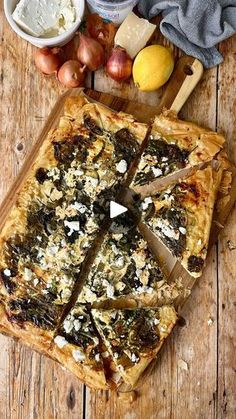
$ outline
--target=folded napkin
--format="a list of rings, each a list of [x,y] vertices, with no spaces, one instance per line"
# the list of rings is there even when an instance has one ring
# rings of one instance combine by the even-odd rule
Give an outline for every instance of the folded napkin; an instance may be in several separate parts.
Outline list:
[[[195,57],[202,61],[203,65],[207,68],[217,65],[223,61],[223,57],[214,46],[223,40],[233,35],[236,31],[236,0],[139,0],[139,10],[148,20],[162,12],[163,19],[160,24],[160,29],[163,35],[187,54]]]

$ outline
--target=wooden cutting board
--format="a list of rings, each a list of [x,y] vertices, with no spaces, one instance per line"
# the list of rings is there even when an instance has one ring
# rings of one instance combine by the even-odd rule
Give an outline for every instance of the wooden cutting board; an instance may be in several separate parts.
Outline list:
[[[36,159],[40,148],[47,135],[49,130],[56,127],[63,112],[64,104],[67,97],[83,94],[87,96],[89,100],[99,102],[107,106],[116,111],[121,111],[133,114],[138,121],[145,122],[149,122],[165,107],[178,113],[200,80],[203,73],[203,67],[199,61],[191,57],[185,56],[180,59],[170,80],[166,87],[161,101],[158,107],[151,106],[134,102],[105,93],[99,92],[89,89],[75,89],[61,96],[54,107],[43,130],[34,146],[13,186],[9,192],[0,209],[0,228],[2,227],[11,207],[17,198],[17,194],[21,188],[33,163]],[[149,240],[154,252],[160,256],[160,250],[164,252],[163,256],[169,265],[170,280],[177,276],[181,276],[184,284],[190,291],[196,281],[183,269],[179,263],[175,262],[166,249],[158,246],[153,246],[153,241],[151,235]],[[230,200],[223,212],[217,215],[211,237],[211,241],[214,242],[222,228],[233,206],[236,199],[236,176],[234,176],[231,190],[235,192],[230,194]],[[140,385],[146,375],[153,369],[153,365],[145,372],[145,376],[140,379]],[[183,298],[179,303],[180,308],[184,304],[185,300]]]

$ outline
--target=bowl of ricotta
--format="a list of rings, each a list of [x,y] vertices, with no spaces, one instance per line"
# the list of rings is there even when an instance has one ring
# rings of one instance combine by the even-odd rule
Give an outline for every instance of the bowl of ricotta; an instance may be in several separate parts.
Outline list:
[[[21,37],[37,47],[44,47],[63,46],[72,39],[82,20],[85,8],[85,0],[4,0],[4,9],[7,20],[14,31]]]

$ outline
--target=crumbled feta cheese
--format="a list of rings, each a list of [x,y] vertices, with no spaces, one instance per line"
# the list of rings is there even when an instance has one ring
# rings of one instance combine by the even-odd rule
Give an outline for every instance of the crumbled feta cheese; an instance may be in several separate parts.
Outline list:
[[[114,286],[109,283],[107,286],[107,291],[106,289],[107,296],[108,298],[112,298],[114,297],[114,293],[115,291]]]
[[[174,229],[167,225],[163,220],[159,219],[158,219],[156,224],[159,229],[161,230],[164,235],[175,240],[179,240],[179,232],[175,232]]]
[[[97,295],[88,288],[85,288],[85,294],[86,300],[88,303],[92,303],[92,302],[96,301],[97,297]]]
[[[94,344],[97,345],[99,344],[99,339],[96,337],[94,337],[93,340]]]
[[[74,175],[75,173],[75,169],[73,168],[69,168],[67,172],[65,173],[64,178],[67,185],[67,186],[72,188],[76,186],[76,180]]]
[[[120,281],[116,283],[116,290],[119,291],[123,291],[125,289],[126,285],[124,282]]]
[[[70,206],[70,207],[75,209],[81,213],[82,214],[83,214],[87,211],[87,207],[84,205],[78,202],[75,202],[75,203]]]
[[[89,177],[87,178],[88,180],[94,188],[96,188],[99,182],[97,178]]]
[[[63,238],[61,241],[61,246],[64,247],[67,245],[66,240]]]
[[[137,363],[139,360],[139,358],[134,354],[136,353],[132,353],[131,360],[133,363]]]
[[[78,221],[74,221],[68,222],[70,221],[64,221],[64,225],[70,229],[69,234],[68,232],[68,236],[71,236],[75,230],[76,231],[79,232],[80,230],[80,222]]]
[[[53,201],[57,201],[63,197],[63,195],[62,191],[59,191],[55,188],[53,188],[50,194],[50,199]]]
[[[56,255],[59,249],[59,247],[57,246],[50,246],[49,248],[48,246],[46,253],[51,256],[52,256]]]
[[[74,175],[77,176],[82,176],[84,173],[84,171],[80,169],[78,169],[74,171]]]
[[[172,203],[171,202],[175,200],[173,199],[175,199],[173,195],[165,194],[164,193],[164,198],[168,203]]]
[[[56,167],[51,169],[50,169],[47,174],[47,176],[52,178],[55,182],[55,180],[59,180],[60,178],[60,170]]]
[[[101,354],[104,359],[108,358],[109,356],[109,352],[107,351],[103,352],[101,353],[103,354]]]
[[[126,173],[128,166],[126,161],[125,160],[121,160],[116,166],[116,170],[120,173],[122,174]]]
[[[123,256],[119,256],[121,257],[118,257],[115,261],[114,265],[118,268],[122,268],[124,266],[125,262],[125,260]]]
[[[35,287],[38,285],[39,281],[38,277],[37,279],[36,277],[33,282],[33,283]]]
[[[122,239],[123,235],[123,233],[118,233],[120,234],[113,233],[112,238],[113,236],[114,240],[119,241]]]
[[[79,331],[81,327],[81,322],[77,319],[75,319],[73,325],[74,323],[74,327],[75,331]]]
[[[65,320],[63,324],[63,327],[66,333],[68,334],[72,331],[73,327],[73,319],[68,318],[68,319]]]
[[[152,171],[155,177],[159,177],[163,174],[161,169],[153,167],[152,166]]]
[[[76,362],[83,362],[86,358],[84,351],[83,353],[82,350],[77,349],[72,351],[73,358],[74,358]]]
[[[68,300],[71,296],[71,289],[69,288],[63,288],[60,293],[61,299],[63,302],[67,302]]]
[[[162,157],[162,162],[167,162],[168,161],[168,157]]]
[[[8,269],[4,269],[4,272],[3,270],[4,275],[10,277],[11,275],[11,271]]]
[[[95,361],[98,362],[100,361],[100,354],[96,354],[95,357]]]
[[[119,355],[116,351],[114,354],[114,358],[117,359],[118,359]]]
[[[33,278],[33,272],[28,268],[24,268],[24,279],[27,281],[31,281]]]
[[[182,227],[180,227],[179,230],[181,234],[186,235],[186,228]]]
[[[137,249],[137,251],[133,252],[132,257],[132,258],[136,264],[137,268],[139,269],[143,269],[145,267],[146,263],[146,254],[145,250],[141,249]]]
[[[148,198],[145,198],[143,203],[142,204],[142,209],[145,210],[148,208],[149,204],[153,204],[151,203],[153,202],[151,197],[146,197]]]
[[[160,320],[155,318],[154,321],[154,325],[158,325],[160,322]]]
[[[59,348],[61,349],[68,344],[67,340],[63,337],[59,335],[55,337],[54,340],[54,341]]]

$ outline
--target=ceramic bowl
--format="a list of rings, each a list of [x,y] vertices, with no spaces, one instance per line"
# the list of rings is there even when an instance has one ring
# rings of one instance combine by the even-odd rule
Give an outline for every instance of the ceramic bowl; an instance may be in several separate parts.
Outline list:
[[[80,24],[84,14],[85,6],[85,0],[73,0],[73,3],[76,9],[76,21],[72,27],[67,31],[57,36],[50,38],[39,38],[32,36],[23,31],[12,18],[12,14],[19,0],[4,0],[4,9],[5,15],[12,29],[22,38],[29,42],[33,45],[37,47],[45,47],[62,46],[69,42],[73,37]]]

